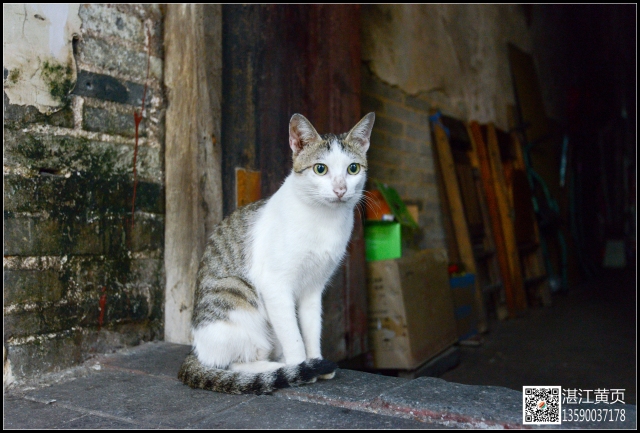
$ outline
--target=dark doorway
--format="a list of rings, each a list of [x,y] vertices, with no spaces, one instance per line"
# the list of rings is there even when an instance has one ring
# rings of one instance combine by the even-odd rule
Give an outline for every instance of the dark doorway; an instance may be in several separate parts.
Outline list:
[[[360,6],[304,5],[224,5],[223,9],[222,150],[222,167],[224,214],[228,215],[236,209],[236,167],[260,172],[260,194],[263,198],[275,193],[291,170],[291,158],[288,137],[289,120],[294,113],[301,113],[311,121],[319,133],[348,131],[360,118]],[[366,293],[362,223],[359,213],[344,265],[339,269],[325,295],[324,308],[323,354],[336,361],[353,357],[366,350]]]

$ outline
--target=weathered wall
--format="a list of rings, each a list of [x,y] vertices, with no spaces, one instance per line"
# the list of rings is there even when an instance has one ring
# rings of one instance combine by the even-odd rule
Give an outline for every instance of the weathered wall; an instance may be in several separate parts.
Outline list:
[[[508,129],[507,106],[515,103],[507,53],[508,42],[534,55],[540,76],[547,114],[558,119],[562,117],[563,102],[556,92],[559,84],[554,69],[559,51],[552,46],[556,29],[549,33],[549,27],[539,20],[539,14],[520,5],[378,5],[363,7],[363,59],[379,78],[411,95],[420,93],[450,115],[464,121],[494,122],[499,128]]]
[[[418,209],[420,231],[409,244],[422,248],[441,248],[445,246],[441,207],[438,192],[430,134],[429,118],[430,101],[422,95],[414,96],[408,94],[397,87],[387,84],[374,75],[367,67],[363,65],[362,80],[362,114],[373,111],[377,114],[371,140],[371,146],[368,153],[369,171],[368,189],[375,189],[374,181],[385,183],[397,190],[405,204],[417,205]],[[406,232],[402,238],[408,240]]]
[[[51,42],[31,38],[28,23],[34,19],[52,31],[61,29],[54,12],[25,10],[26,15],[20,17],[27,31],[14,37],[25,37],[34,48],[23,53],[25,62],[36,64],[46,86],[20,86],[28,77],[16,66],[5,67],[5,86],[4,103],[4,345],[15,378],[28,378],[37,373],[58,370],[83,361],[90,354],[163,337],[164,276],[163,272],[164,190],[163,146],[165,105],[162,82],[163,45],[162,36],[163,12],[159,6],[103,5],[84,5],[79,7],[80,32],[72,44],[68,31],[62,43],[73,51],[73,62],[57,64],[41,54],[47,49],[37,45]],[[132,220],[134,137],[134,110],[141,108],[150,50],[150,73],[137,155],[137,187],[134,226]],[[43,106],[34,107],[30,92],[50,92]],[[5,31],[10,28],[5,15]]]
[[[428,118],[429,110],[435,108],[464,122],[475,120],[481,123],[492,122],[502,129],[509,129],[508,107],[516,104],[508,56],[508,42],[533,55],[547,116],[563,121],[565,102],[563,90],[568,80],[560,65],[564,52],[558,45],[564,43],[562,30],[551,6],[549,11],[520,5],[369,5],[362,8],[362,57],[367,80],[363,80],[363,112],[375,111],[378,116],[374,130],[370,155],[371,177],[395,187],[406,202],[418,204],[422,238],[418,240],[420,248],[444,246],[444,232],[437,188],[433,167],[432,147]]]

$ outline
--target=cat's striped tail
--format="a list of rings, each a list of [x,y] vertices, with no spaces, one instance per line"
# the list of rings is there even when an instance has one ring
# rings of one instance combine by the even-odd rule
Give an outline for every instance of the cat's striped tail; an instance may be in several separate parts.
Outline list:
[[[336,370],[337,366],[334,362],[322,359],[314,359],[305,361],[297,365],[285,366],[273,371],[261,373],[252,373],[211,368],[202,364],[192,352],[185,358],[177,377],[186,384],[193,388],[200,388],[219,392],[235,394],[266,394],[278,389],[290,387],[312,382],[321,375],[331,374]]]

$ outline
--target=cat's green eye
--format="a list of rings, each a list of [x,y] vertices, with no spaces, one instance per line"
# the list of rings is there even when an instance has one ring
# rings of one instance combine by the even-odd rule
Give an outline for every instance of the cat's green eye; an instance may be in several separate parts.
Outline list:
[[[315,164],[313,167],[314,172],[319,175],[322,176],[326,174],[328,170],[326,165],[322,164]]]
[[[356,163],[353,163],[348,166],[347,171],[349,174],[354,175],[358,174],[360,170],[360,164]]]

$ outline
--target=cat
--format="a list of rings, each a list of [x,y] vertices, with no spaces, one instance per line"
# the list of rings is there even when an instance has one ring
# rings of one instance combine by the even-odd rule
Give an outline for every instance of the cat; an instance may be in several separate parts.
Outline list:
[[[301,114],[293,114],[289,126],[289,144],[292,151],[293,169],[276,193],[267,199],[252,203],[237,210],[215,227],[209,238],[199,267],[192,320],[193,345],[179,372],[178,378],[191,387],[236,394],[268,394],[277,389],[333,378],[337,367],[335,363],[321,358],[321,303],[323,290],[344,256],[354,223],[354,208],[362,198],[367,168],[366,154],[375,117],[375,113],[368,113],[348,133],[319,135],[311,123]]]

